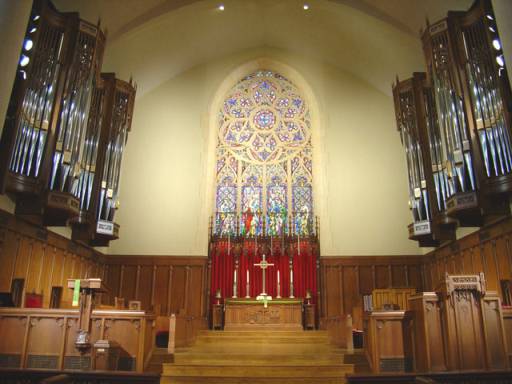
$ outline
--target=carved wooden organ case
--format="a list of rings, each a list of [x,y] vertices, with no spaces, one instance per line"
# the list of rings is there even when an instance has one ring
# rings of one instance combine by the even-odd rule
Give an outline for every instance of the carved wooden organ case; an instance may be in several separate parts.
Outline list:
[[[119,191],[122,159],[123,153],[131,126],[136,90],[131,81],[127,82],[117,79],[113,73],[102,73],[100,82],[94,90],[89,117],[89,122],[85,136],[86,148],[84,155],[84,167],[80,175],[80,181],[77,193],[80,205],[80,212],[77,218],[73,223],[73,239],[83,241],[95,246],[106,246],[110,240],[118,239],[119,225],[114,222],[115,212],[119,206]]]
[[[494,15],[489,0],[477,0],[467,12],[449,12],[446,18],[433,24],[428,24],[422,35],[423,46],[427,68],[426,79],[416,73],[412,79],[394,85],[395,109],[399,131],[403,132],[408,114],[414,115],[417,123],[417,136],[422,156],[417,166],[418,172],[424,169],[425,183],[420,186],[409,168],[409,179],[412,208],[429,204],[432,230],[436,229],[434,224],[439,221],[443,227],[452,217],[459,226],[480,226],[509,213],[509,197],[512,192],[512,149],[510,111],[512,98]],[[431,88],[421,96],[413,96],[414,112],[407,111],[407,89],[416,87]],[[410,165],[413,159],[409,149],[404,142]],[[416,90],[411,95],[422,94]],[[421,81],[423,85],[412,85]],[[428,201],[422,196],[431,197]],[[415,222],[420,219],[415,216]]]
[[[446,211],[447,191],[447,176],[442,167],[444,153],[441,144],[440,132],[432,89],[426,84],[426,75],[422,73],[414,73],[412,78],[396,83],[393,87],[393,93],[397,124],[403,146],[405,150],[409,185],[409,203],[413,216],[413,223],[409,225],[409,238],[419,241],[420,246],[438,246],[442,241],[455,239],[455,233],[456,221],[448,216]]]
[[[131,124],[135,92],[133,84],[117,80],[113,74],[101,74],[101,67],[106,37],[99,27],[80,19],[78,13],[61,13],[47,0],[35,0],[27,28],[0,145],[0,192],[6,194],[16,202],[15,214],[37,224],[59,226],[71,224],[78,227],[80,233],[89,223],[96,229],[98,220],[112,223],[119,189],[119,179],[122,153]],[[92,236],[76,235],[82,240],[93,243],[96,237],[91,229]],[[106,246],[105,239],[117,238],[113,229],[101,242]],[[111,230],[114,225],[106,225]]]
[[[489,0],[479,0],[466,12],[449,12],[447,18],[428,26],[422,36],[429,80],[433,88],[446,158],[445,168],[448,175],[449,197],[447,204],[448,213],[459,220],[460,225],[475,226],[509,212],[507,195],[512,191],[512,147],[510,138],[511,130],[509,114],[510,88],[492,7]]]
[[[98,27],[80,19],[76,13],[59,13],[46,1],[35,1],[25,38],[7,118],[3,140],[3,171],[2,175],[3,189],[16,200],[16,214],[46,225],[65,225],[68,219],[78,213],[78,201],[75,195],[79,172],[83,159],[84,135],[94,82],[99,74],[105,39],[104,35]]]

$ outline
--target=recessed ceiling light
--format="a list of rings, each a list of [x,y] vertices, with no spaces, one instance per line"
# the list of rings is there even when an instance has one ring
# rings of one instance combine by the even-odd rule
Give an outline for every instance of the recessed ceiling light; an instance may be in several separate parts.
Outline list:
[[[220,4],[218,7],[218,8],[220,11],[224,11],[225,8],[223,4]]]
[[[310,8],[308,4],[304,4],[303,7],[304,10],[309,10],[309,8]]]

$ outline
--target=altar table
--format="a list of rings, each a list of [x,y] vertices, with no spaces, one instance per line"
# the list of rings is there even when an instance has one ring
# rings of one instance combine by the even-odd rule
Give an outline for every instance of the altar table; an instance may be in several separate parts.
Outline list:
[[[224,330],[302,330],[302,299],[285,299],[278,299],[268,300],[266,306],[262,300],[248,299],[225,299]]]

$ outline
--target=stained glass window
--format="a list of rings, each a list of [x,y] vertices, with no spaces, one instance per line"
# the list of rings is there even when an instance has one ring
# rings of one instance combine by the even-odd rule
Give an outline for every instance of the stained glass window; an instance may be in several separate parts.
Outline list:
[[[293,232],[306,235],[311,233],[313,212],[311,122],[309,109],[306,101],[297,87],[290,81],[278,73],[267,70],[259,70],[241,79],[226,95],[218,114],[218,128],[215,201],[216,213],[215,230],[216,234],[241,233],[249,236],[265,234],[276,235]]]

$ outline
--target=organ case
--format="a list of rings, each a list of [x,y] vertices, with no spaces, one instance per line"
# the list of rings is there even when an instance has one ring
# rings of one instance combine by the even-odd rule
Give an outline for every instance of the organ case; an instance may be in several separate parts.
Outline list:
[[[438,246],[441,242],[455,239],[455,233],[456,221],[448,216],[446,211],[447,193],[447,176],[446,169],[443,165],[445,153],[441,145],[441,136],[437,119],[432,89],[426,85],[426,77],[424,73],[414,73],[412,78],[397,82],[393,87],[393,93],[397,125],[405,152],[408,174],[410,208],[413,215],[413,223],[409,225],[409,238],[418,241],[420,246]]]
[[[132,82],[127,82],[117,79],[113,73],[104,73],[93,94],[90,114],[86,134],[86,149],[84,153],[84,166],[80,174],[79,200],[80,204],[80,211],[77,219],[73,221],[73,239],[85,242],[94,246],[106,246],[110,240],[118,239],[119,227],[114,221],[115,212],[119,205],[119,192],[122,157],[131,126],[136,89]]]
[[[433,88],[446,158],[445,166],[448,174],[448,192],[447,211],[449,215],[458,219],[461,225],[480,226],[487,220],[509,213],[507,194],[511,192],[512,153],[509,118],[510,90],[490,0],[479,0],[466,12],[449,12],[447,18],[428,26],[422,37],[429,79]]]
[[[480,1],[475,3],[471,9],[459,17],[454,17],[454,26],[458,51],[456,56],[459,60],[458,68],[461,75],[463,91],[466,96],[465,102],[469,117],[468,121],[475,143],[480,147],[480,159],[484,172],[481,187],[485,192],[491,195],[512,192],[512,156],[510,111],[511,99],[510,84],[505,66],[503,54],[494,15],[490,1]]]
[[[35,0],[27,29],[13,90],[10,101],[1,144],[1,191],[7,193],[16,203],[16,214],[36,223],[47,225],[65,225],[69,219],[78,214],[78,201],[76,194],[80,169],[83,165],[84,134],[93,86],[99,74],[105,42],[105,37],[99,27],[79,19],[78,13],[59,13],[49,1]]]

